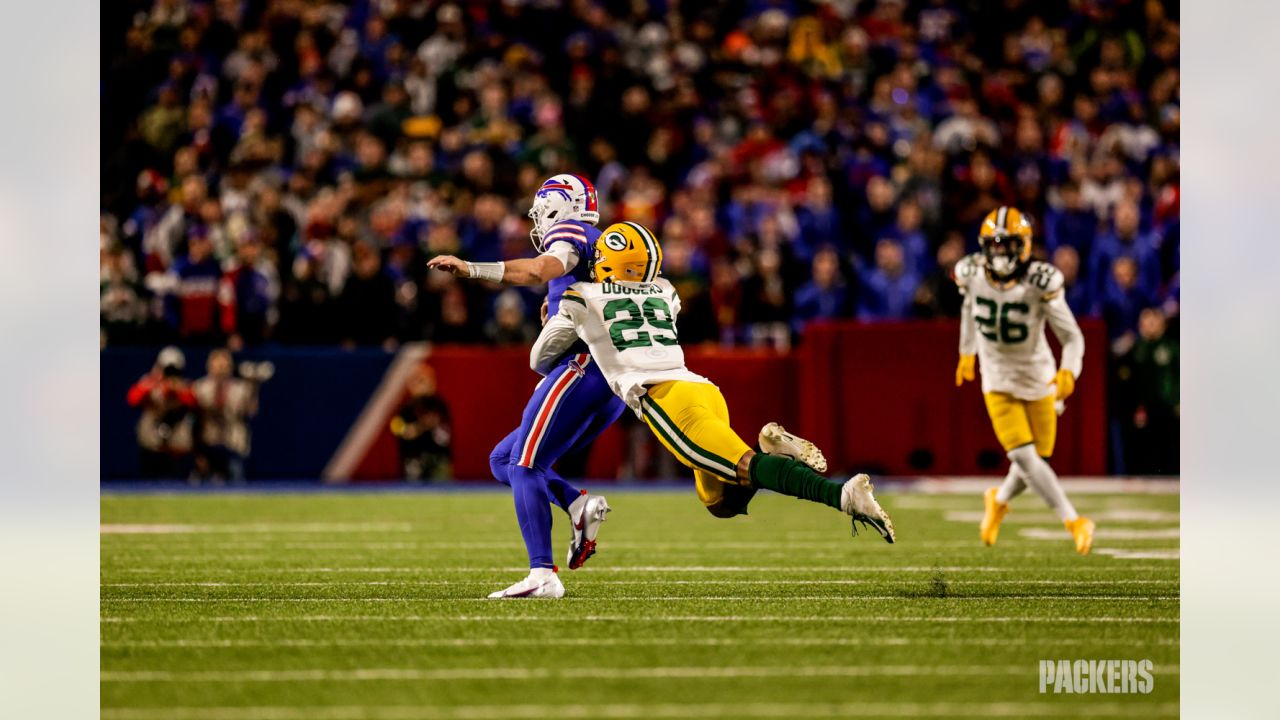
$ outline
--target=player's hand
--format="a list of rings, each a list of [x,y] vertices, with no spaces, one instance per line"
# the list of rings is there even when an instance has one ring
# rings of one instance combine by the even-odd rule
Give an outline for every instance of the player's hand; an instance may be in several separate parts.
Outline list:
[[[431,259],[427,264],[428,269],[436,269],[451,273],[456,276],[465,278],[470,277],[470,271],[466,262],[450,255],[442,255]]]
[[[962,386],[964,382],[975,380],[975,375],[976,355],[961,355],[955,373],[955,383],[956,387]]]
[[[1059,401],[1063,401],[1070,397],[1074,391],[1075,377],[1069,369],[1059,369],[1054,378],[1048,384],[1052,385],[1056,384],[1056,392],[1055,399]]]
[[[546,324],[548,317],[549,303],[549,299],[544,297],[544,299],[540,309],[541,324],[544,325]]]

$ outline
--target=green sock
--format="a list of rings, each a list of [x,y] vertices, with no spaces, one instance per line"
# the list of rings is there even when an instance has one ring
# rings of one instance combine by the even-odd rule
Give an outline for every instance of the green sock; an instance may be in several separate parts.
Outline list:
[[[782,494],[824,504],[840,510],[842,484],[829,480],[802,463],[788,458],[758,453],[749,461],[749,477],[754,486],[769,489]]]

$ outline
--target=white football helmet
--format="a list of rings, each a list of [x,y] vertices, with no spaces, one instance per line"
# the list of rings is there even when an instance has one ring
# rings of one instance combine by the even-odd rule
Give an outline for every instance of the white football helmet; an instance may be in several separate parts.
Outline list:
[[[555,223],[567,220],[576,220],[595,225],[599,222],[597,195],[594,185],[584,177],[574,174],[560,174],[547,179],[538,190],[527,216],[534,221],[529,235],[538,252],[544,252],[543,237]]]

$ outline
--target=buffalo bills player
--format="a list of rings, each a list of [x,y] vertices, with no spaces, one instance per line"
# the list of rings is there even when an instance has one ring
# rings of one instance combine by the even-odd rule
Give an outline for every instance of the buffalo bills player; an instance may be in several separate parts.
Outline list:
[[[571,570],[580,567],[595,551],[597,533],[609,510],[606,498],[578,490],[555,472],[552,465],[572,448],[584,446],[615,421],[625,407],[610,388],[581,341],[566,351],[536,388],[524,410],[521,425],[505,437],[492,452],[489,463],[496,479],[513,489],[517,517],[529,556],[531,573],[511,587],[492,593],[489,598],[562,597],[565,592],[552,559],[550,502],[568,512],[573,531],[567,562]],[[540,254],[533,258],[487,263],[471,263],[449,255],[431,259],[427,266],[460,276],[518,285],[548,284],[547,317],[557,314],[563,291],[576,282],[590,279],[599,215],[596,190],[590,181],[574,173],[552,176],[538,189],[528,215],[534,223],[529,235]]]

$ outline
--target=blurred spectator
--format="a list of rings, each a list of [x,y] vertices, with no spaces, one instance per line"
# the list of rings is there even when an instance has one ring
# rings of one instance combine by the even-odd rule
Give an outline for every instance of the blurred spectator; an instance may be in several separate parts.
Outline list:
[[[481,322],[476,318],[468,292],[467,287],[450,277],[441,296],[436,319],[428,328],[428,336],[438,342],[446,343],[453,342],[466,342],[482,330]]]
[[[743,298],[743,290],[739,280],[739,274],[731,261],[723,257],[713,261],[711,269],[711,288],[709,293],[720,343],[726,345],[736,345]]]
[[[820,248],[844,246],[847,242],[843,234],[840,216],[833,203],[831,184],[824,178],[820,177],[811,180],[807,188],[804,202],[797,207],[796,212],[799,234],[796,246],[798,259],[803,262],[811,261]]]
[[[964,239],[959,233],[953,232],[939,247],[936,254],[936,269],[926,276],[917,289],[914,301],[913,314],[922,318],[947,317],[959,317],[962,300],[954,276],[955,265],[964,257]]]
[[[128,390],[127,399],[129,406],[142,409],[137,426],[137,441],[140,452],[139,473],[143,478],[182,478],[189,472],[193,445],[193,434],[195,397],[189,384],[182,376],[185,365],[185,356],[178,348],[170,346],[161,350],[152,369]]]
[[[1133,260],[1137,274],[1136,283],[1147,298],[1154,297],[1161,284],[1161,269],[1151,235],[1139,233],[1139,210],[1136,203],[1127,199],[1116,206],[1113,231],[1104,234],[1099,237],[1090,259],[1090,275],[1098,283],[1094,288],[1095,293],[1104,293],[1112,276],[1106,270],[1114,266],[1116,259],[1123,257]]]
[[[299,253],[292,265],[292,277],[283,287],[280,325],[276,337],[285,342],[304,345],[311,345],[337,342],[339,336],[334,321],[334,302],[329,285],[319,276],[318,263],[309,253]]]
[[[173,203],[144,236],[142,248],[146,255],[146,267],[148,272],[163,271],[184,253],[186,241],[193,227],[201,223],[199,212],[207,197],[207,188],[204,178],[198,175],[192,175],[183,179],[178,194],[179,202]]]
[[[222,330],[228,335],[228,344],[232,350],[238,350],[246,345],[260,344],[268,335],[270,326],[275,322],[274,296],[278,293],[278,279],[267,275],[274,275],[274,266],[261,258],[261,244],[254,236],[243,238],[237,248],[235,257],[223,275],[219,292],[219,301],[222,311]]]
[[[859,237],[856,249],[861,260],[870,261],[877,250],[877,241],[891,235],[896,219],[896,213],[894,209],[894,188],[888,180],[881,176],[874,176],[868,182],[866,188],[866,203],[858,217]]]
[[[896,221],[889,233],[902,246],[907,273],[918,278],[926,276],[933,266],[934,262],[929,244],[922,229],[922,213],[918,204],[912,200],[903,200],[898,206]]]
[[[794,320],[796,333],[801,333],[807,324],[816,320],[826,320],[847,317],[851,314],[850,292],[841,275],[839,255],[832,247],[823,247],[814,257],[812,263],[812,279],[799,288],[796,293]]]
[[[995,148],[1000,145],[1000,135],[995,123],[989,118],[981,115],[977,102],[970,98],[958,98],[952,103],[953,113],[939,124],[934,134],[934,145],[950,155],[971,152],[980,147]]]
[[[1164,313],[1159,308],[1148,308],[1141,312],[1137,343],[1114,360],[1109,392],[1112,415],[1112,464],[1115,472],[1130,474],[1177,474],[1179,470],[1179,418],[1180,412],[1179,363],[1179,343]]]
[[[1118,355],[1127,352],[1135,340],[1139,316],[1142,310],[1150,305],[1149,299],[1139,284],[1137,264],[1133,258],[1125,256],[1117,257],[1112,266],[1112,281],[1104,291],[1102,302],[1102,314],[1107,323],[1109,337],[1112,342],[1112,353]]]
[[[1149,308],[1142,311],[1139,322],[1139,340],[1131,353],[1132,379],[1134,385],[1133,430],[1134,436],[1128,443],[1128,471],[1134,473],[1179,474],[1179,454],[1180,374],[1179,344],[1175,338],[1169,337],[1167,319],[1159,308]]]
[[[206,226],[198,225],[193,227],[187,238],[185,256],[174,261],[172,271],[161,286],[166,294],[166,320],[171,330],[185,343],[214,343],[223,336],[217,300],[218,287],[223,273],[218,261],[211,255],[213,250]]]
[[[114,344],[133,342],[141,335],[148,315],[146,292],[140,280],[131,255],[119,244],[111,244],[101,250],[102,258],[100,265],[100,327],[103,342]]]
[[[244,463],[250,451],[250,420],[258,411],[258,384],[269,379],[274,371],[270,363],[241,362],[241,378],[233,377],[233,360],[230,350],[214,349],[207,358],[207,375],[193,382],[193,391],[199,412],[198,431],[198,447],[193,475],[195,479],[238,482],[244,480]]]
[[[510,288],[500,293],[496,300],[495,317],[485,325],[485,336],[494,345],[529,345],[537,338],[538,331],[530,320],[524,301],[517,290]]]
[[[391,280],[383,270],[379,253],[368,242],[360,242],[355,245],[353,255],[353,273],[346,282],[339,300],[342,313],[343,336],[346,342],[353,345],[381,345],[388,347],[395,345],[397,309],[395,288]]]
[[[1050,206],[1045,216],[1043,228],[1043,238],[1046,250],[1052,256],[1063,244],[1072,247],[1080,258],[1090,258],[1098,225],[1098,216],[1090,209],[1084,206],[1078,184],[1074,181],[1068,181],[1061,186],[1059,203]]]
[[[717,338],[716,321],[713,313],[706,273],[694,270],[694,251],[684,238],[683,221],[673,219],[667,223],[663,239],[663,251],[664,257],[662,274],[674,285],[681,299],[681,305],[678,328],[681,342],[691,344],[713,341]]]
[[[747,326],[749,344],[755,346],[769,346],[784,350],[790,348],[790,336],[791,300],[782,272],[782,253],[775,247],[764,247],[755,254],[754,272],[746,280],[743,287],[742,316]]]
[[[451,430],[449,409],[443,400],[436,395],[436,375],[429,366],[423,365],[408,379],[409,399],[391,421],[390,427],[392,434],[398,438],[404,477],[412,482],[426,480],[443,480],[452,478],[451,459]]]
[[[865,321],[900,320],[910,316],[918,280],[916,276],[908,274],[902,247],[896,240],[882,239],[876,246],[874,268],[864,274],[859,296],[858,318]]]
[[[1096,302],[1092,290],[1087,284],[1080,281],[1080,256],[1073,245],[1061,245],[1052,253],[1052,263],[1063,273],[1065,298],[1070,308],[1076,316],[1083,317],[1097,314]]]

